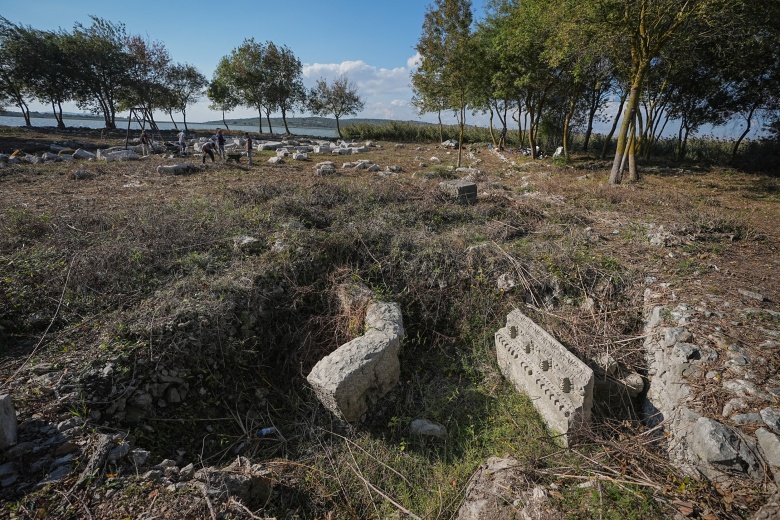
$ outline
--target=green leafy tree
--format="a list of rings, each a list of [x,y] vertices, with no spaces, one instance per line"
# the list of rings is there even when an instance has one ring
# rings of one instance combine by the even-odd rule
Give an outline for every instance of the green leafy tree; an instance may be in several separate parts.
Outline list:
[[[222,113],[222,118],[225,128],[229,130],[225,117],[225,112],[232,110],[239,105],[239,100],[237,95],[231,88],[229,84],[225,82],[224,76],[216,74],[214,78],[209,84],[206,91],[207,98],[211,101],[209,107],[213,110],[220,110]],[[260,130],[262,133],[262,126]]]
[[[188,106],[195,103],[201,98],[208,83],[207,79],[198,69],[190,64],[176,64],[169,66],[166,72],[167,100],[165,109],[170,116],[177,130],[179,130],[173,118],[173,112],[178,110],[182,115],[185,131],[188,131],[186,116],[186,111]]]
[[[459,147],[457,165],[461,166],[463,139],[467,108],[474,99],[477,88],[475,78],[475,57],[478,47],[472,40],[471,26],[473,19],[470,0],[436,0],[428,7],[423,21],[422,34],[416,47],[422,61],[412,77],[412,82],[416,90],[419,106],[427,110],[434,107],[441,106],[454,111],[459,125]]]
[[[79,74],[74,77],[75,99],[79,107],[102,115],[107,129],[116,129],[116,120],[117,104],[123,90],[127,88],[130,81],[129,71],[133,65],[125,46],[127,36],[124,24],[112,22],[93,16],[91,26],[86,27],[79,23],[75,24],[72,36],[67,40],[68,52],[79,68]]]
[[[143,107],[153,122],[153,113],[155,109],[165,107],[169,93],[166,86],[168,69],[171,59],[165,45],[159,41],[151,41],[139,36],[131,36],[126,41],[126,51],[131,65],[128,70],[128,79],[118,98],[118,110],[125,110],[135,107]]]
[[[302,63],[287,46],[278,47],[271,42],[267,42],[266,51],[263,62],[266,80],[266,92],[267,106],[277,109],[281,112],[286,134],[290,134],[286,118],[288,112],[306,107],[306,91],[302,79]]]
[[[0,92],[5,99],[10,101],[19,108],[25,120],[26,126],[31,127],[31,121],[27,101],[34,97],[29,79],[33,71],[27,58],[28,50],[25,40],[26,30],[0,16]]]
[[[238,104],[258,111],[259,132],[262,132],[262,121],[263,111],[269,104],[266,71],[263,63],[267,50],[266,46],[251,39],[245,39],[241,46],[232,50],[230,55],[223,57],[219,62],[213,79],[219,84],[227,87],[230,94],[229,98]]]
[[[340,127],[340,118],[346,115],[355,115],[364,109],[364,101],[359,95],[357,88],[346,76],[342,74],[329,84],[324,78],[317,80],[316,86],[309,92],[308,108],[314,115],[331,115],[335,116],[338,136],[343,139]]]

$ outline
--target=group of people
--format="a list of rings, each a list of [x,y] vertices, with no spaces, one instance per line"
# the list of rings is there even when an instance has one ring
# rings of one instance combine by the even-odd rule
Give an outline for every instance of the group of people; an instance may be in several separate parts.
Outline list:
[[[217,129],[216,134],[201,146],[202,158],[202,163],[205,164],[207,155],[210,157],[212,162],[215,162],[215,153],[224,160],[226,159],[225,148],[226,139],[221,129]],[[151,142],[145,130],[142,130],[139,140],[142,150],[144,156],[148,155]],[[253,141],[248,132],[245,135],[245,149],[247,154],[249,166],[253,164],[252,151],[253,153]],[[177,143],[181,154],[185,153],[187,145],[187,134],[182,130],[177,135]]]
[[[201,149],[202,153],[202,163],[205,164],[207,155],[210,157],[213,163],[215,160],[215,151],[223,160],[226,159],[225,150],[225,138],[221,129],[218,129],[216,135],[202,145]],[[249,133],[245,133],[245,149],[247,153],[249,166],[253,164],[252,151],[253,153],[253,141]]]

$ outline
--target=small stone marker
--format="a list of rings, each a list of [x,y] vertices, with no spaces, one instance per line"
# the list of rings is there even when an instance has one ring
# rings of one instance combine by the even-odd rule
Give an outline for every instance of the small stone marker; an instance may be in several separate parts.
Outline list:
[[[450,180],[446,181],[442,181],[439,185],[440,189],[454,198],[458,203],[465,204],[475,204],[477,201],[477,185],[473,182],[462,180]]]
[[[17,440],[18,426],[16,415],[10,394],[0,395],[0,450],[16,444]]]
[[[514,310],[507,316],[507,326],[496,331],[495,338],[498,364],[502,372],[515,386],[519,391],[527,393],[549,427],[562,435],[566,445],[576,426],[590,420],[593,398],[594,372],[543,329],[518,310]]]

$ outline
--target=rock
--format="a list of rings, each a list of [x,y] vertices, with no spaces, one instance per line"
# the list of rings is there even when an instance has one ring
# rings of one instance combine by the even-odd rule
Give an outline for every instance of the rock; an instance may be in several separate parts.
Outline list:
[[[740,294],[748,298],[754,299],[762,302],[766,300],[765,296],[759,293],[742,289],[738,289],[739,294]]]
[[[282,157],[277,156],[269,158],[267,162],[271,164],[282,164],[284,163],[284,159]]]
[[[756,430],[755,434],[762,451],[767,462],[771,467],[780,468],[780,437],[763,427]],[[775,469],[775,473],[778,471]]]
[[[404,333],[402,317],[400,307],[395,303],[375,302],[370,304],[365,315],[365,334],[345,344],[318,362],[307,377],[318,398],[325,407],[348,422],[356,421],[380,398],[388,392],[397,384],[400,374],[400,363],[398,357],[398,352]]]
[[[664,333],[664,337],[663,346],[667,347],[671,347],[680,342],[689,342],[692,338],[692,334],[684,327],[671,327],[666,329]]]
[[[235,251],[250,254],[256,254],[261,252],[263,248],[263,242],[254,237],[248,236],[237,236],[233,238],[233,247]]]
[[[132,460],[136,466],[142,466],[146,464],[150,455],[150,452],[142,449],[136,448],[131,451],[130,455]]]
[[[690,447],[694,456],[720,470],[729,470],[748,474],[752,477],[759,477],[760,471],[757,462],[750,448],[737,432],[727,426],[712,419],[701,416],[694,424],[691,433]]]
[[[439,183],[439,189],[447,194],[461,204],[475,204],[477,201],[477,185],[472,182],[461,180],[448,180]]]
[[[440,437],[444,437],[447,433],[446,429],[443,425],[423,419],[414,419],[410,425],[410,433],[414,435]]]
[[[738,379],[723,381],[723,387],[739,397],[757,397],[769,401],[773,400],[772,395],[760,389],[753,383],[749,381]]]
[[[0,451],[17,443],[18,436],[18,424],[12,400],[9,394],[0,395]]]
[[[199,470],[195,473],[194,478],[208,486],[207,491],[226,492],[230,496],[236,497],[252,510],[269,498],[272,488],[272,481],[266,476],[267,472],[258,464],[251,464],[249,460],[243,457],[238,457],[236,461],[222,470],[217,470],[213,468],[206,468]]]
[[[96,158],[96,154],[87,151],[82,149],[83,148],[79,148],[71,155],[75,159],[82,159],[87,160]]]
[[[188,162],[186,163],[178,163],[171,165],[164,165],[158,166],[156,170],[158,174],[168,174],[179,175],[193,172],[198,171],[198,167],[193,163]]]
[[[497,281],[497,287],[499,290],[506,291],[513,289],[517,285],[514,276],[510,273],[504,273],[500,275]]]
[[[763,419],[759,413],[747,413],[745,414],[736,414],[731,417],[732,422],[738,425],[759,424],[763,424]]]
[[[532,487],[522,465],[515,459],[490,458],[487,462],[479,467],[470,480],[465,496],[456,516],[456,520],[534,520],[538,519],[553,520],[561,520],[567,517],[562,512],[554,509],[550,503],[547,492],[540,486]]]
[[[766,425],[772,430],[776,432],[780,433],[780,409],[767,407],[761,410],[760,413],[761,417]]]
[[[728,401],[724,407],[722,412],[722,416],[727,418],[731,416],[735,411],[740,411],[746,409],[748,405],[743,398],[733,398]]]
[[[644,381],[641,375],[637,373],[631,373],[622,379],[621,378],[621,382],[625,387],[627,392],[630,397],[635,398],[644,390]]]
[[[66,432],[70,430],[78,427],[83,424],[83,420],[79,417],[71,417],[73,418],[60,422],[57,426],[57,431],[62,432]]]
[[[752,520],[777,520],[780,516],[780,492],[776,492],[768,501],[752,518]]]
[[[117,461],[121,459],[127,455],[130,451],[130,445],[126,443],[122,443],[111,450],[108,455],[107,459],[110,461]]]
[[[194,464],[191,463],[180,469],[179,476],[180,480],[187,481],[192,479],[195,475],[195,471]]]

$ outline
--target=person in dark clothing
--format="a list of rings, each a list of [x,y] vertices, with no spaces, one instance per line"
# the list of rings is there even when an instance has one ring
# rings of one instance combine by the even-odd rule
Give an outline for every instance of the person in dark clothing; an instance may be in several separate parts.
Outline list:
[[[504,126],[503,127],[500,134],[498,146],[499,151],[503,151],[504,150],[505,142],[507,132],[507,128],[508,127]]]
[[[249,165],[253,165],[252,151],[253,153],[253,141],[249,133],[245,133],[246,145],[246,150],[248,158],[248,161]]]
[[[202,156],[202,163],[205,164],[207,155],[211,157],[212,162],[215,162],[215,157],[214,152],[216,148],[215,142],[210,140],[205,143],[201,146]]]
[[[221,129],[217,129],[217,132],[215,136],[216,140],[217,148],[219,155],[224,161],[225,157],[225,138],[223,134]]]
[[[142,131],[139,139],[142,150],[143,157],[144,156],[148,156],[149,154],[149,149],[150,141],[144,129]]]

